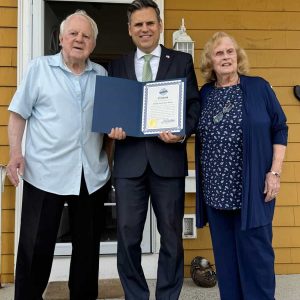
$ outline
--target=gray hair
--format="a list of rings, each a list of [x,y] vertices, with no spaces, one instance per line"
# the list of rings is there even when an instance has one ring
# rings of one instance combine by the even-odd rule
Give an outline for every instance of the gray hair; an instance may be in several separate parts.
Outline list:
[[[207,83],[208,82],[214,81],[217,79],[216,74],[213,68],[213,65],[211,57],[214,47],[216,47],[222,38],[226,37],[231,39],[237,54],[237,65],[238,69],[237,72],[242,75],[249,73],[249,64],[248,57],[244,49],[240,47],[234,38],[230,35],[225,32],[215,32],[212,36],[206,43],[203,50],[201,54],[200,65],[200,69],[203,76]]]
[[[87,11],[81,10],[77,10],[75,13],[71,14],[65,18],[62,22],[60,26],[60,36],[63,35],[65,27],[66,22],[72,17],[75,16],[82,16],[86,18],[90,25],[92,29],[94,40],[96,41],[98,34],[98,28],[96,22],[85,12]]]
[[[157,3],[152,0],[135,0],[128,6],[127,11],[128,22],[129,24],[131,20],[131,16],[135,11],[140,10],[144,8],[148,8],[150,7],[154,9],[155,10],[158,22],[161,22],[160,11],[159,7],[158,7]]]

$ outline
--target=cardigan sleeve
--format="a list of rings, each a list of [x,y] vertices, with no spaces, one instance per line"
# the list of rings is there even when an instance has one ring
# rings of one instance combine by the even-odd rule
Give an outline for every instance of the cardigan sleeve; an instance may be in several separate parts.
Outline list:
[[[275,94],[275,93],[268,82],[266,82],[266,88],[265,88],[267,95],[267,101],[268,101],[267,105],[272,124],[272,143],[275,144],[287,145],[288,137],[288,127],[286,123],[287,121],[286,117],[282,108]]]

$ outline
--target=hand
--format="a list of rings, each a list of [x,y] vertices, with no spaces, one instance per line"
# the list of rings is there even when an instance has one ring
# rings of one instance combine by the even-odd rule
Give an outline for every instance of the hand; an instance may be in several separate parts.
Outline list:
[[[20,154],[18,155],[11,155],[11,157],[6,169],[6,174],[11,182],[15,187],[17,187],[19,183],[19,176],[21,176],[22,177],[24,173],[25,163],[24,157]]]
[[[164,131],[159,134],[159,138],[166,143],[176,143],[182,140],[183,138],[184,137],[180,136],[170,133],[172,132],[166,131]]]
[[[126,133],[122,128],[116,127],[117,128],[112,128],[110,133],[108,135],[109,138],[117,140],[122,140],[126,138]]]
[[[280,177],[275,175],[270,172],[266,174],[265,183],[264,193],[266,194],[265,198],[265,202],[268,202],[272,200],[276,197],[279,192],[280,186]]]

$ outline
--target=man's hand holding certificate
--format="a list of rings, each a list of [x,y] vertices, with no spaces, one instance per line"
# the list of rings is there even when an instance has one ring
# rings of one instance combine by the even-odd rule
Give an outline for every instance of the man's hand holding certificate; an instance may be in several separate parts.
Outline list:
[[[169,132],[183,136],[185,133],[185,79],[179,79],[151,82],[139,82],[132,80],[110,77],[97,76],[94,107],[93,123],[92,130],[96,132],[110,133],[112,128],[118,127],[123,129],[128,136],[142,137],[147,136],[154,136],[158,135],[162,132]]]

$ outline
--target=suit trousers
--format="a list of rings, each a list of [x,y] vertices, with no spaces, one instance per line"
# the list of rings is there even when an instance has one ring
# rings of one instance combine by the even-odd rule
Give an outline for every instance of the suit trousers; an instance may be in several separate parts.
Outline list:
[[[272,246],[272,224],[246,230],[241,230],[241,210],[220,210],[207,206],[208,219],[209,223],[215,259],[218,282],[220,292],[221,300],[274,300],[275,290],[274,253]]]
[[[183,281],[183,256],[182,233],[182,223],[184,211],[184,199],[185,177],[176,178],[162,177],[155,174],[149,165],[142,176],[135,178],[115,178],[117,208],[118,232],[118,245],[117,262],[118,270],[125,294],[125,300],[144,300],[149,299],[149,291],[141,265],[141,244],[144,226],[148,209],[149,197],[157,220],[157,227],[161,237],[157,275],[156,296],[156,300],[178,300]]]
[[[89,196],[84,179],[82,175],[81,187],[79,196],[71,195],[59,195],[43,191],[24,181],[20,236],[18,248],[15,284],[15,300],[42,300],[50,275],[57,234],[64,205],[67,201],[69,211],[72,242],[72,253],[69,278],[70,300],[96,300],[98,293],[99,246],[100,240],[100,234],[103,220],[102,216],[104,200],[108,191],[108,184]]]

